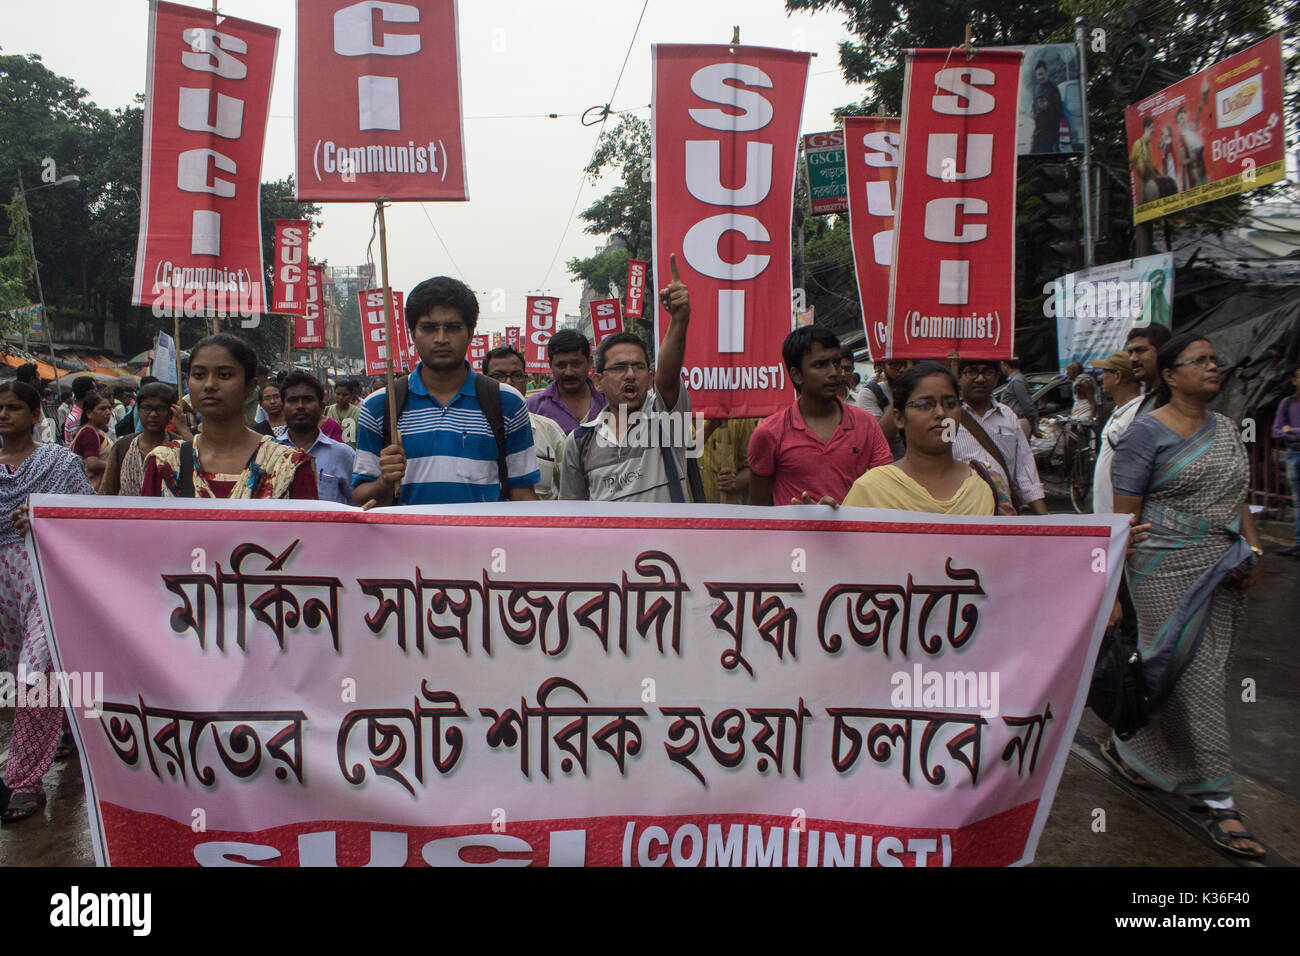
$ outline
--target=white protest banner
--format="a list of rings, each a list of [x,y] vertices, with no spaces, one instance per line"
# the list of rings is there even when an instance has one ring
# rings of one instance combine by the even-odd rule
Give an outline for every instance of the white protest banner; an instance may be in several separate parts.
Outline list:
[[[379,509],[284,501],[221,502],[32,496],[30,546],[57,671],[103,673],[98,710],[70,712],[83,762],[96,861],[114,865],[465,865],[504,858],[512,865],[704,866],[771,865],[1004,865],[1031,861],[1069,751],[1123,563],[1128,521],[1122,515],[978,518],[853,509],[774,508],[759,518],[738,507],[551,503]],[[134,558],[109,601],[85,570],[127,550]]]
[[[163,382],[170,384],[177,384],[177,365],[176,344],[170,335],[165,332],[159,331],[153,351],[151,374]]]
[[[1125,350],[1127,337],[1132,328],[1154,322],[1169,328],[1171,324],[1174,277],[1173,253],[1160,254],[1098,266],[1065,275],[1043,286],[1048,297],[1044,305],[1045,313],[1056,318],[1059,367],[1062,373],[1071,362],[1085,363]]]

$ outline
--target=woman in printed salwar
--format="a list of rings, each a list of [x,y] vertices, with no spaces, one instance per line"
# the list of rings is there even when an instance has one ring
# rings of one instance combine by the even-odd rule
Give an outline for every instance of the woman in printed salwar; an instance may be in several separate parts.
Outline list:
[[[0,664],[16,683],[46,682],[52,666],[49,645],[36,594],[36,582],[24,539],[28,526],[27,499],[32,494],[94,494],[81,457],[59,444],[36,444],[32,429],[42,420],[39,393],[25,382],[0,383],[0,499]],[[24,693],[14,713],[8,759],[0,789],[0,817],[6,825],[35,815],[46,801],[42,780],[58,753],[64,719],[62,706],[31,703]]]
[[[1216,845],[1229,854],[1259,860],[1265,851],[1248,831],[1233,799],[1233,776],[1225,703],[1228,659],[1245,606],[1245,591],[1257,581],[1260,544],[1246,500],[1249,483],[1249,461],[1234,421],[1207,408],[1220,389],[1220,368],[1211,341],[1187,333],[1175,337],[1159,350],[1157,361],[1169,403],[1134,421],[1119,441],[1112,466],[1116,512],[1128,512],[1151,524],[1150,534],[1129,558],[1126,575],[1138,615],[1139,649],[1153,709],[1149,724],[1124,741],[1113,735],[1103,750],[1109,761],[1133,783],[1191,797],[1196,810],[1206,813],[1207,827]]]

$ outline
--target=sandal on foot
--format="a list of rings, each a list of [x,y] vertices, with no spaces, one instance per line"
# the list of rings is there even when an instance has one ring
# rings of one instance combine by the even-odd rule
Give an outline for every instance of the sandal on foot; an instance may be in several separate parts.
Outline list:
[[[54,757],[55,760],[63,760],[76,755],[77,751],[74,736],[69,732],[64,732],[61,736]]]
[[[7,824],[24,820],[36,814],[46,805],[46,795],[42,792],[37,794],[27,793],[11,793],[7,806],[0,817],[0,822]]]
[[[1257,850],[1236,845],[1237,841],[1249,840],[1257,842],[1256,838],[1244,828],[1240,831],[1228,831],[1222,827],[1222,822],[1230,820],[1244,823],[1242,816],[1237,810],[1206,807],[1208,816],[1206,827],[1213,841],[1218,848],[1229,854],[1247,859],[1256,860],[1263,859],[1267,852],[1261,848]]]
[[[1107,740],[1100,748],[1101,756],[1127,783],[1138,788],[1150,790],[1155,789],[1154,786],[1124,762],[1115,745],[1113,740]]]

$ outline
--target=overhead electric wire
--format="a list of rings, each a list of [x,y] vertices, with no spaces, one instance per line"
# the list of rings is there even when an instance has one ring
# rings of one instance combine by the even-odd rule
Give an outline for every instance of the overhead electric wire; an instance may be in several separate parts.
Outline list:
[[[443,240],[427,210],[425,202],[420,202],[419,207],[424,214],[432,229],[435,236],[456,272],[457,277],[468,285],[469,284],[464,273],[454,259],[447,245]]]
[[[612,105],[638,34],[650,0],[645,0],[639,16],[612,91],[605,105],[605,112],[602,118],[590,159],[587,165],[593,160],[611,110]],[[539,288],[544,289],[557,260],[581,199],[583,187],[587,178],[586,166],[585,165],[579,182],[577,192],[569,214],[552,257]]]

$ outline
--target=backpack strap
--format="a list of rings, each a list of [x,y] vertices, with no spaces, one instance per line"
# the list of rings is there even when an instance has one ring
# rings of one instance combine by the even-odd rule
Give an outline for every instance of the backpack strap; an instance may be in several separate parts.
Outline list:
[[[195,469],[195,456],[193,443],[189,440],[181,443],[179,451],[180,463],[180,472],[178,486],[178,497],[191,499],[195,497],[194,475]]]
[[[1001,450],[965,407],[963,405],[960,423],[976,440],[984,450],[990,454],[1006,476],[1008,484],[1007,490],[1010,496],[1014,508],[1018,514],[1022,505],[1014,477],[1008,467],[1004,456]]]
[[[490,426],[496,443],[500,500],[504,501],[509,500],[509,477],[506,456],[506,430],[500,394],[500,384],[494,379],[471,370],[470,374],[474,375],[476,394],[480,408]]]
[[[673,449],[661,443],[660,450],[669,487],[670,498],[673,503],[684,503],[685,499],[681,487],[681,479],[677,466]]]
[[[873,393],[877,399],[882,411],[888,408],[891,403],[889,398],[884,391],[882,386],[878,382],[872,381],[868,381],[867,386]]]

